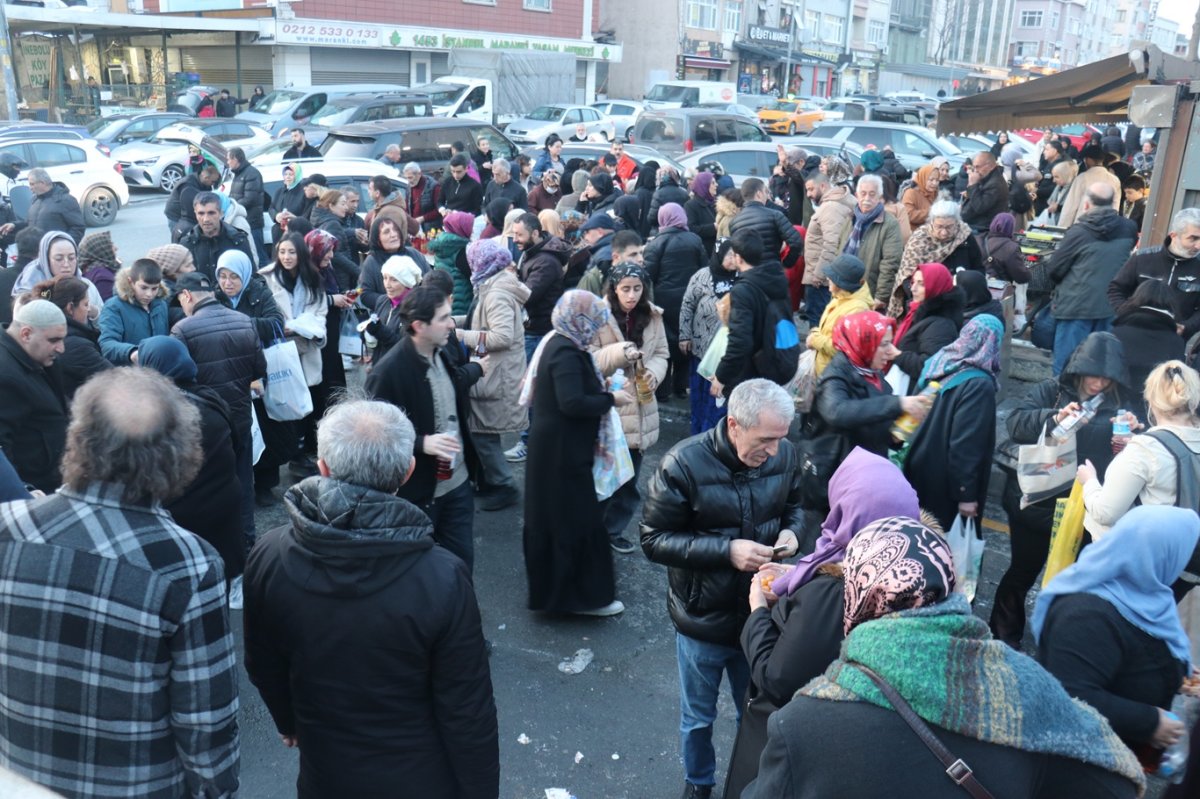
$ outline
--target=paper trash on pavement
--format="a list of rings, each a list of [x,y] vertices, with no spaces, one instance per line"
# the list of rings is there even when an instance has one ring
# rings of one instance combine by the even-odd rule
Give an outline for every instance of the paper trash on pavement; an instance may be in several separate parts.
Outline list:
[[[573,656],[565,659],[559,663],[558,668],[563,674],[578,674],[585,670],[588,665],[592,662],[594,655],[593,650],[584,648],[577,650]]]

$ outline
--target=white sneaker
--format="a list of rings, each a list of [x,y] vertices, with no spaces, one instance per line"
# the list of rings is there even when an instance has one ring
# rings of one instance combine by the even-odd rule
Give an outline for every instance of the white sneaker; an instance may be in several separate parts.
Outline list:
[[[602,607],[588,610],[577,611],[575,615],[580,615],[604,617],[619,615],[624,611],[625,607],[618,599]]]
[[[237,576],[231,583],[229,590],[229,608],[232,610],[243,610],[243,581],[242,576]]]
[[[511,463],[521,463],[526,461],[527,457],[527,448],[525,442],[518,442],[515,446],[504,452],[506,460]]]

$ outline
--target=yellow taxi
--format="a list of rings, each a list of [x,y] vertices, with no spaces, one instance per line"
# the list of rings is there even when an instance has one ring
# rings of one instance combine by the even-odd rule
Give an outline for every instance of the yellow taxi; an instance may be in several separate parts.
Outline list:
[[[817,104],[797,99],[775,99],[758,111],[758,122],[770,133],[793,135],[800,133],[810,133],[816,125],[824,120],[824,112]]]

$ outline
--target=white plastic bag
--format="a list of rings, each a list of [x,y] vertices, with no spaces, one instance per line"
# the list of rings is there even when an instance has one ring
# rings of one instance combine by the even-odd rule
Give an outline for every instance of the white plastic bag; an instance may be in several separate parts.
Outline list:
[[[911,377],[898,366],[892,365],[886,374],[884,379],[891,387],[894,395],[900,397],[908,396],[911,385]]]
[[[268,417],[276,421],[292,421],[302,419],[313,411],[311,396],[295,342],[278,340],[264,350],[267,366],[267,380],[265,384],[263,401]]]
[[[634,477],[634,469],[631,456],[618,413],[615,408],[611,408],[606,416],[601,420],[601,424],[608,426],[608,438],[611,446],[606,450],[601,447],[599,437],[596,445],[593,464],[593,478],[597,498],[602,501],[608,499],[626,482]]]
[[[339,334],[338,347],[339,354],[357,358],[362,356],[363,342],[357,328],[358,320],[351,309],[343,309]]]
[[[985,541],[979,533],[974,518],[958,515],[946,537],[952,553],[955,566],[957,590],[965,595],[970,602],[974,600],[980,575]]]
[[[1049,422],[1047,422],[1038,443],[1018,446],[1017,480],[1022,492],[1021,505],[1022,510],[1029,505],[1058,495],[1074,481],[1077,469],[1077,451],[1076,439],[1074,433],[1063,443],[1058,443],[1049,436]]]
[[[252,402],[250,406],[251,420],[252,454],[252,464],[257,464],[266,448],[262,434],[255,405]]]

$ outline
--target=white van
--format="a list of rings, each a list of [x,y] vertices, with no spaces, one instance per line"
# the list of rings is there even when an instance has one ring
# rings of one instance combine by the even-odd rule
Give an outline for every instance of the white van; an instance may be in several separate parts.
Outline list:
[[[365,92],[395,92],[405,88],[396,84],[361,83],[357,84],[336,84],[317,86],[291,86],[275,89],[254,105],[254,109],[238,113],[236,117],[259,124],[275,136],[281,135],[293,128],[307,124],[314,113],[322,108],[330,98]]]
[[[658,82],[645,96],[644,103],[647,108],[689,108],[717,104],[726,105],[736,102],[736,85],[732,82],[678,80]]]

